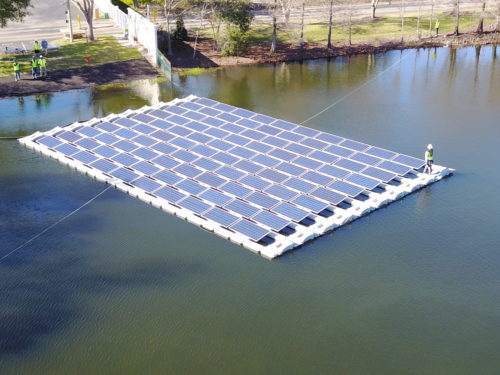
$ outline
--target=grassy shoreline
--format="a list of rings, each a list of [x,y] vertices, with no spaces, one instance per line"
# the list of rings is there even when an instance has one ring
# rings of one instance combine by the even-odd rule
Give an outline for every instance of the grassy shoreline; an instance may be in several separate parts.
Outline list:
[[[77,41],[73,43],[61,40],[52,42],[53,45],[59,45],[62,47],[56,52],[49,53],[47,57],[47,70],[50,72],[90,66],[96,66],[119,61],[125,61],[142,58],[142,56],[135,48],[125,47],[119,44],[113,36],[102,36],[98,41],[92,42]],[[0,59],[0,77],[4,77],[13,76],[12,60],[15,56],[21,64],[21,71],[25,74],[31,70],[30,66],[31,54],[13,56],[15,55],[2,56]],[[89,56],[89,62],[85,59]]]

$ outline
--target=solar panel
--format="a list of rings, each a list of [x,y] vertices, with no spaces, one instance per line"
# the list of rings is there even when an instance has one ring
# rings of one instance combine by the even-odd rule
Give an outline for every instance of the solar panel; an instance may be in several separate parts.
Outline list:
[[[345,140],[339,144],[340,146],[355,150],[359,151],[363,151],[370,147],[369,146],[363,143],[351,140]]]
[[[132,166],[133,169],[143,173],[147,175],[151,175],[159,171],[160,169],[152,164],[152,163],[146,161],[142,161],[133,165]]]
[[[230,181],[218,188],[221,190],[228,193],[240,198],[243,198],[249,194],[252,190],[240,184],[233,182]]]
[[[249,238],[257,242],[261,240],[269,234],[269,232],[261,227],[248,221],[248,220],[243,219],[234,224],[230,228],[236,232],[243,234]]]
[[[347,196],[331,190],[331,189],[320,187],[311,192],[311,195],[316,197],[329,203],[333,205],[337,205],[343,201],[347,198]]]
[[[173,159],[169,157],[162,155],[152,160],[153,162],[154,163],[168,169],[171,169],[178,165],[179,165],[180,162]]]
[[[182,178],[182,177],[176,174],[169,171],[163,170],[152,176],[156,179],[170,185],[174,185],[183,179]]]
[[[197,195],[199,194],[206,189],[205,187],[194,181],[189,179],[185,179],[175,185],[178,189],[183,190],[190,194]]]
[[[206,172],[197,177],[197,180],[206,184],[213,187],[218,187],[225,183],[227,181],[226,180],[214,174],[209,172]]]
[[[89,165],[103,172],[107,173],[117,168],[117,165],[116,165],[109,161],[103,159],[99,159]]]
[[[396,163],[389,161],[384,161],[377,166],[377,167],[383,169],[396,173],[400,175],[404,175],[408,173],[412,168]]]
[[[247,197],[246,200],[264,208],[270,209],[280,201],[260,192],[255,192]]]
[[[213,171],[223,166],[219,163],[214,161],[207,158],[200,158],[192,163],[194,164],[194,165],[206,170],[211,171]]]
[[[397,157],[392,160],[396,162],[404,165],[409,166],[415,169],[418,169],[424,166],[425,162],[423,160],[412,157],[405,155],[398,155]]]
[[[62,153],[67,156],[70,156],[80,151],[78,148],[69,144],[62,144],[56,147],[55,146],[55,150]]]
[[[369,165],[374,166],[379,163],[382,159],[362,153],[357,153],[349,157],[353,160]]]
[[[383,191],[378,187],[423,166],[423,160],[383,149],[228,105],[204,98],[189,97],[124,115],[114,115],[101,120],[61,128],[31,137],[37,149],[73,159],[73,165],[85,165],[87,169],[103,172],[98,180],[107,179],[119,189],[128,190],[118,180],[152,194],[148,201],[161,207],[165,201],[239,234],[238,241],[245,246],[245,240],[253,240],[263,247],[276,240],[276,246],[270,247],[272,252],[290,244],[284,236],[300,231],[314,223],[317,215],[327,218],[332,215],[332,206],[337,213],[349,207],[353,199],[370,191],[370,197]],[[294,243],[311,236],[307,235],[292,236]],[[311,226],[311,234],[326,226]],[[187,214],[182,214],[189,221],[200,223]],[[225,231],[219,235],[234,238]],[[262,249],[253,245],[254,252]],[[154,203],[155,196],[162,199]]]
[[[82,138],[81,136],[73,132],[67,131],[65,131],[61,133],[56,136],[69,142],[73,143],[78,140]]]
[[[272,185],[264,191],[268,194],[281,199],[287,201],[291,200],[293,197],[297,196],[298,193],[292,190],[291,190],[279,185]]]
[[[224,166],[216,170],[217,174],[231,180],[237,180],[241,178],[243,176],[247,174],[229,166]]]
[[[250,217],[260,210],[256,207],[251,205],[241,200],[237,199],[225,204],[225,208],[229,210],[237,213],[246,217]]]
[[[148,177],[140,177],[140,178],[132,182],[132,186],[133,185],[142,189],[148,192],[151,192],[157,189],[162,186],[158,182],[154,181]]]
[[[72,156],[73,158],[82,162],[83,163],[87,164],[92,162],[96,160],[98,157],[91,153],[86,151],[80,151]]]
[[[325,165],[317,170],[320,172],[326,174],[330,176],[335,177],[341,179],[345,178],[346,176],[350,174],[350,172],[344,169],[329,165]]]
[[[313,212],[318,213],[322,211],[328,207],[328,205],[323,202],[306,195],[301,194],[291,201],[301,207],[303,207]]]
[[[345,180],[354,184],[359,185],[369,190],[371,190],[380,185],[380,181],[366,176],[361,175],[361,174],[354,173],[345,179]]]
[[[289,176],[286,175],[282,173],[276,171],[272,169],[265,169],[257,174],[259,175],[259,176],[267,179],[277,183],[280,183],[287,179]]]
[[[241,179],[240,182],[257,190],[262,190],[269,186],[271,183],[255,176],[250,175]]]
[[[342,181],[336,180],[338,181],[336,181],[329,185],[329,187],[335,190],[345,194],[352,197],[356,197],[364,191],[364,189],[358,186]]]
[[[176,167],[173,169],[175,172],[184,176],[193,178],[203,173],[204,172],[200,169],[188,164],[180,164],[180,165]]]
[[[370,167],[363,170],[363,174],[374,178],[386,183],[392,180],[396,177],[396,174],[377,168],[373,167]]]
[[[123,181],[128,182],[132,181],[139,177],[139,175],[125,168],[119,168],[109,173],[112,175],[112,176]]]
[[[213,189],[208,189],[200,195],[200,197],[207,201],[208,201],[217,205],[220,206],[224,205],[232,199],[231,197]]]
[[[285,202],[284,202],[273,208],[273,212],[274,211],[297,222],[299,222],[309,216],[309,213],[306,211],[290,204]]]
[[[75,144],[85,149],[90,150],[91,150],[99,146],[100,144],[97,142],[91,139],[87,138],[83,138],[79,140],[75,143]],[[48,147],[52,147],[54,146],[50,146]]]
[[[365,151],[365,153],[378,157],[385,159],[389,159],[395,156],[397,154],[396,153],[376,147],[372,147],[374,146],[371,147]]]
[[[190,196],[178,202],[179,206],[187,209],[197,214],[201,214],[206,211],[212,207],[210,205],[205,203],[199,199],[198,199],[194,197]]]
[[[229,213],[221,208],[215,207],[205,213],[204,214],[203,216],[214,221],[219,224],[225,227],[229,227],[232,224],[238,220],[238,217]]]
[[[266,211],[262,211],[255,215],[253,219],[258,223],[268,227],[278,232],[282,230],[288,226],[292,223],[270,212]]]

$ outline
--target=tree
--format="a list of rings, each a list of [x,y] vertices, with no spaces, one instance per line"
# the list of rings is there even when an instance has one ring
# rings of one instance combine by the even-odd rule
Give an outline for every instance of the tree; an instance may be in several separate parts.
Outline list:
[[[405,11],[405,1],[403,0],[401,0],[400,4],[401,20],[401,43],[403,43],[404,39],[404,29]]]
[[[301,27],[300,42],[300,49],[303,50],[304,46],[304,25],[305,7],[305,0],[303,0],[302,3],[301,23]]]
[[[8,21],[22,21],[28,13],[27,8],[32,6],[31,4],[31,0],[0,0],[0,27],[5,27]]]
[[[248,44],[248,32],[254,17],[249,0],[224,0],[221,10],[221,16],[226,25],[227,35],[228,39],[225,44],[222,51],[223,55],[237,55],[245,50]]]
[[[459,30],[460,12],[460,0],[455,0],[455,8],[456,22],[455,24],[454,35],[459,35]]]
[[[331,42],[332,36],[333,18],[333,10],[334,0],[330,0],[329,18],[328,37],[327,48],[330,49],[332,48],[332,40]]]
[[[480,18],[477,29],[477,33],[483,33],[484,31],[484,16],[486,4],[486,1],[484,0],[482,2]]]
[[[280,5],[282,9],[283,14],[285,18],[285,22],[287,23],[289,22],[292,5],[292,1],[294,0],[279,0]]]
[[[271,53],[275,53],[276,52],[277,44],[277,14],[276,16],[277,8],[277,0],[274,0],[274,5],[272,9],[272,14],[273,30],[271,43],[271,47],[270,51]]]
[[[94,41],[93,21],[94,5],[94,0],[72,0],[74,3],[80,10],[83,14],[89,27],[89,34],[88,38],[90,41]]]
[[[372,19],[375,19],[376,17],[376,10],[378,6],[379,0],[371,0],[372,14]]]

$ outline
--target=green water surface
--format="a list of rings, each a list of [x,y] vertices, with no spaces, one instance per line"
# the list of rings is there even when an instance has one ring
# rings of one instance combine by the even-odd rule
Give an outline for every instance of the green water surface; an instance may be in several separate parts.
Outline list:
[[[0,374],[11,374],[290,374],[415,374],[492,375],[500,373],[500,194],[500,67],[499,48],[485,47],[479,50],[473,48],[408,51],[288,64],[226,68],[195,77],[175,77],[175,85],[144,81],[127,85],[0,100],[0,136],[24,135],[43,130],[192,93],[299,123],[335,103],[331,108],[304,125],[422,158],[426,144],[434,143],[436,163],[458,169],[455,175],[272,261],[267,260],[113,189],[0,263]],[[0,258],[102,191],[106,186],[9,141],[0,142]]]

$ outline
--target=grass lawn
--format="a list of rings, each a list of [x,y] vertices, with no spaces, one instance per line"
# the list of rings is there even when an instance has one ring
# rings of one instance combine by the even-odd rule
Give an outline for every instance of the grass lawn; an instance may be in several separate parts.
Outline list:
[[[66,41],[57,41],[50,43],[56,45],[62,45],[59,51],[51,53],[47,56],[47,72],[87,66],[95,66],[112,62],[125,61],[143,57],[135,48],[124,47],[119,44],[113,36],[102,36],[95,42],[91,42],[78,41],[71,44]],[[12,58],[15,56],[2,56],[0,59],[0,77],[13,76]],[[28,74],[31,70],[30,65],[31,55],[22,55],[16,56],[21,65],[21,70],[22,74]],[[85,57],[90,57],[90,62],[85,61]]]
[[[385,17],[373,20],[369,18],[353,19],[352,32],[352,43],[361,42],[377,42],[401,37],[401,19],[397,17]],[[326,44],[328,31],[328,22],[317,21],[306,24],[304,32],[306,42]],[[249,32],[249,40],[250,44],[270,43],[272,32],[272,24],[253,24]],[[278,29],[278,42],[296,44],[300,43],[300,31],[298,24],[293,27]],[[452,33],[455,25],[455,17],[443,14],[435,14],[431,26],[433,36],[435,34],[434,25],[437,17],[440,21],[439,34],[445,34]],[[332,42],[342,44],[348,42],[348,28],[344,26],[346,20],[336,19],[334,23],[332,34]],[[404,22],[404,37],[417,37],[417,16],[409,13]],[[464,30],[476,26],[479,20],[477,16],[464,15],[460,19],[460,29]],[[421,17],[420,24],[422,38],[429,36],[429,16]],[[204,29],[199,33],[205,37],[212,38],[211,29]],[[485,18],[485,27],[495,22],[494,18]]]

